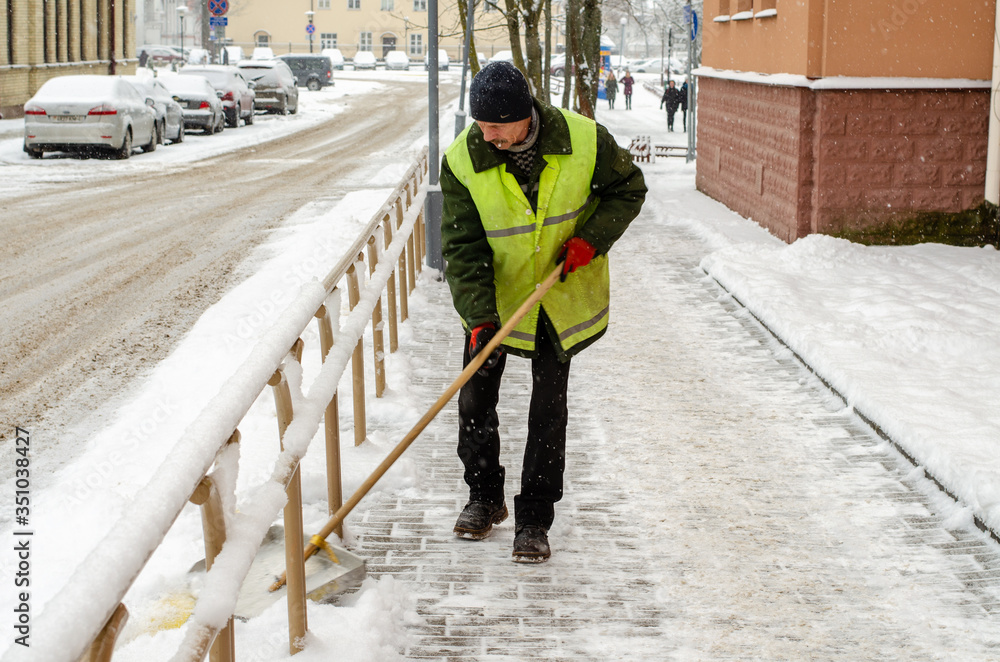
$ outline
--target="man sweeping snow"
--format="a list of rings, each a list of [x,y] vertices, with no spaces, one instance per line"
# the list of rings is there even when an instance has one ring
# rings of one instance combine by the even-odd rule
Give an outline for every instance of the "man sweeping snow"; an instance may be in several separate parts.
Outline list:
[[[568,414],[566,398],[571,357],[600,338],[607,329],[609,314],[608,252],[639,212],[647,191],[641,171],[605,128],[587,118],[532,98],[525,76],[507,61],[484,66],[470,86],[470,110],[474,121],[445,152],[440,180],[444,198],[442,239],[447,281],[467,334],[463,359],[467,366],[558,262],[563,265],[560,281],[553,286],[461,390],[459,398],[459,453],[471,495],[454,528],[459,537],[481,539],[507,517],[496,408],[507,353],[531,359],[533,382],[520,491],[514,498],[515,522],[514,561],[543,563],[550,555],[547,533],[554,520],[554,504],[561,499]]]

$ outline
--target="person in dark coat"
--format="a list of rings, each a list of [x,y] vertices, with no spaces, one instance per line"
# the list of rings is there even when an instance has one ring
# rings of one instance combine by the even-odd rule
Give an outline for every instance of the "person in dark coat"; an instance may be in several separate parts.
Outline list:
[[[670,80],[661,99],[660,108],[666,107],[668,131],[673,131],[674,117],[684,98],[679,89],[677,89],[674,80]]]
[[[686,134],[687,130],[686,124],[688,105],[688,86],[686,80],[681,86],[680,91],[682,95],[680,108],[681,108],[683,124],[683,130]]]
[[[608,76],[605,81],[605,88],[606,96],[608,100],[610,109],[614,109],[614,103],[617,92],[617,79],[613,71],[609,71]]]
[[[631,103],[632,91],[634,83],[634,80],[630,73],[629,69],[625,69],[625,76],[621,78],[619,82],[623,85],[623,92],[626,104],[626,109],[631,109]]]

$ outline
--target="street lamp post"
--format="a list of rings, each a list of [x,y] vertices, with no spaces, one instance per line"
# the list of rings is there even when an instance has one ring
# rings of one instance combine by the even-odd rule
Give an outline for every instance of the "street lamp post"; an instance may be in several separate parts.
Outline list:
[[[313,54],[314,25],[314,17],[315,13],[313,10],[305,11],[307,17],[309,26],[307,29],[309,40],[309,52]]]
[[[627,18],[623,16],[620,21],[622,28],[621,47],[619,57],[619,69],[624,65],[625,49],[625,40],[626,32]]]
[[[184,18],[187,11],[187,7],[183,5],[176,7],[180,25],[180,42],[182,61],[184,56]]]

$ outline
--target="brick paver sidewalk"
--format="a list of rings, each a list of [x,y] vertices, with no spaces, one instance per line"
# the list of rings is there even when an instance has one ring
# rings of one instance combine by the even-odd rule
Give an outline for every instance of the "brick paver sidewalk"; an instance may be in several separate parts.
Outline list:
[[[704,250],[695,238],[661,220],[639,218],[613,252],[612,327],[606,337],[575,359],[571,384],[566,496],[557,507],[551,562],[531,567],[510,562],[514,523],[509,520],[482,542],[455,539],[450,530],[467,496],[456,451],[457,414],[452,402],[407,453],[419,467],[419,487],[397,497],[375,497],[348,522],[372,576],[393,575],[413,591],[423,623],[414,629],[406,658],[443,660],[1000,660],[1000,557],[996,545],[967,525],[968,518],[907,466],[730,301],[696,266]],[[417,387],[430,405],[460,370],[461,332],[444,283],[423,284],[409,344]],[[527,361],[510,359],[501,400],[501,429],[509,505],[517,489],[530,383]]]

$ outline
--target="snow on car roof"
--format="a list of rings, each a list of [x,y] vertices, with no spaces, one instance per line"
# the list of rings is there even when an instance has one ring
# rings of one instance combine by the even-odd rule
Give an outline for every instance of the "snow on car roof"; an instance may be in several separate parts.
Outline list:
[[[42,99],[59,97],[86,98],[96,98],[115,94],[115,90],[119,83],[118,78],[96,75],[71,75],[57,77],[49,80],[44,83],[35,95],[34,99]]]
[[[209,82],[204,76],[192,74],[180,75],[162,75],[158,77],[165,86],[172,91],[189,92],[206,92],[206,86],[214,92],[214,90]]]

